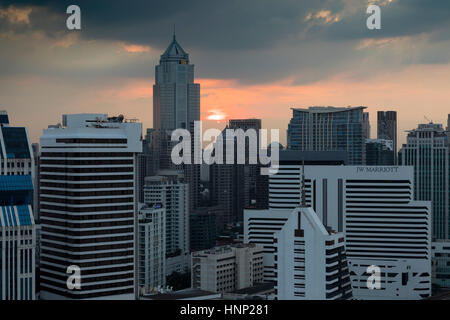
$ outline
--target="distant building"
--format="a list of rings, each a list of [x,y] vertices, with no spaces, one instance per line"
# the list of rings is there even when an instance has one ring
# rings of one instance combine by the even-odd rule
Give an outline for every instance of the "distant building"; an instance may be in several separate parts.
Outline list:
[[[158,171],[157,176],[149,177],[145,178],[144,195],[145,203],[150,204],[161,203],[166,211],[166,254],[174,256],[185,253],[189,253],[189,191],[188,186],[185,182],[183,173],[175,170]]]
[[[366,139],[366,165],[370,166],[393,165],[395,164],[395,159],[394,155],[393,144],[391,140],[377,139]]]
[[[34,300],[36,295],[35,259],[36,241],[36,229],[33,212],[33,182],[35,170],[33,153],[27,129],[23,127],[10,127],[7,111],[1,111],[0,116],[0,300]]]
[[[345,248],[344,235],[325,228],[316,213],[310,207],[302,207],[293,210],[281,230],[275,234],[274,241],[275,245],[276,277],[275,295],[278,300],[321,300],[352,299],[352,290]]]
[[[391,140],[393,145],[394,157],[394,164],[397,164],[397,111],[378,111],[377,116],[377,139]]]
[[[235,245],[231,246],[224,246],[202,251],[192,253],[191,274],[192,287],[198,289],[219,293],[232,292],[236,290],[253,286],[254,284],[263,282],[263,251],[262,247],[254,245]]]
[[[139,211],[138,218],[138,274],[140,295],[157,292],[158,287],[164,287],[166,278],[165,262],[166,260],[166,250],[165,246],[166,240],[166,227],[165,223],[166,217],[166,212],[164,207],[158,203],[153,205],[142,205]]]
[[[261,199],[258,195],[264,194],[263,185],[264,181],[260,176],[260,170],[261,166],[258,164],[249,164],[249,159],[248,154],[251,147],[254,147],[257,151],[259,147],[259,131],[261,128],[261,119],[235,119],[229,121],[228,125],[222,132],[221,136],[224,142],[223,155],[227,154],[226,147],[226,141],[230,140],[236,142],[237,139],[232,135],[227,135],[227,129],[236,130],[240,129],[245,132],[250,129],[256,130],[256,134],[257,146],[250,146],[247,140],[245,143],[245,164],[237,164],[237,143],[234,144],[234,164],[212,164],[210,167],[211,202],[215,205],[223,206],[225,216],[216,218],[219,228],[224,228],[226,224],[242,222],[244,208],[249,207],[258,202],[257,199]],[[266,189],[268,184],[265,184]]]
[[[405,166],[413,166],[414,170],[414,196],[416,200],[431,201],[432,207],[433,239],[449,239],[449,231],[450,197],[449,180],[450,176],[449,147],[448,137],[441,124],[419,124],[418,128],[409,131],[407,137],[407,142],[402,147],[399,153],[399,164]]]
[[[450,143],[450,114],[448,115],[447,126],[447,133],[449,141]]]
[[[190,218],[190,251],[197,251],[204,250],[212,248],[216,246],[216,214],[221,212],[221,207],[217,206],[215,207],[211,207],[197,208],[191,213]]]
[[[147,129],[145,137],[143,141],[142,140],[143,152],[138,154],[137,161],[136,183],[137,189],[137,201],[140,203],[144,203],[144,191],[145,177],[152,176],[156,174],[156,164],[154,151],[152,141],[153,129]]]
[[[450,240],[440,240],[432,242],[433,268],[433,283],[441,288],[450,288]]]
[[[293,108],[293,116],[288,126],[287,135],[287,149],[302,151],[348,151],[348,165],[361,165],[365,164],[365,145],[367,126],[367,122],[364,115],[364,106],[346,108],[336,107],[310,107],[306,109]]]
[[[369,112],[364,112],[363,115],[364,130],[365,134],[365,139],[371,139],[371,131],[370,120],[370,116]]]
[[[105,114],[74,114],[63,116],[62,125],[45,129],[40,140],[41,149],[40,168],[40,217],[42,229],[40,282],[41,288],[41,298],[45,300],[60,299],[134,299],[136,294],[135,267],[135,226],[137,213],[135,187],[135,181],[137,154],[142,152],[142,125],[132,120],[127,122],[123,116],[109,117]],[[67,270],[70,265],[80,267],[81,277],[81,289],[69,289],[67,285]]]

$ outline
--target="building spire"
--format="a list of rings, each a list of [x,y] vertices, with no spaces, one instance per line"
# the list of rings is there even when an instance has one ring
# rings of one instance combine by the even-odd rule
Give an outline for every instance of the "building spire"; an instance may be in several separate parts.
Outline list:
[[[173,41],[176,41],[176,26],[174,23],[173,28]]]

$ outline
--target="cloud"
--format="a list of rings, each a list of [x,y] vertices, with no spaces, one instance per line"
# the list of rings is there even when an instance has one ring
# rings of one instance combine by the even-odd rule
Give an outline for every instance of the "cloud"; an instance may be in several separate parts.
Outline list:
[[[10,24],[30,24],[30,18],[29,18],[31,11],[32,13],[32,8],[28,7],[22,8],[18,8],[12,5],[10,5],[10,6],[4,9],[0,9],[0,19],[4,19],[6,18]]]

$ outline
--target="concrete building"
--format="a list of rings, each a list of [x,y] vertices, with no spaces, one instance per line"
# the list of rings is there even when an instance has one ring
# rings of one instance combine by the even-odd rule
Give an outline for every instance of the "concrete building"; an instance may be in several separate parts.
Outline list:
[[[10,127],[9,118],[7,112],[3,110],[0,114],[0,300],[34,300],[36,296],[35,275],[35,264],[36,230],[33,212],[33,199],[34,159],[27,129],[23,127]]]
[[[437,285],[440,288],[450,288],[450,240],[438,240],[433,242],[432,243],[432,247],[433,265],[432,263],[433,271],[433,284]]]
[[[433,231],[432,235],[433,239],[449,239],[450,192],[449,185],[450,172],[449,153],[450,155],[448,138],[441,124],[430,124],[419,124],[418,128],[408,132],[407,139],[407,143],[403,145],[399,153],[399,164],[406,166],[412,166],[414,169],[414,196],[415,200],[431,201],[433,217],[432,221],[433,225]]]
[[[371,139],[371,131],[370,120],[370,116],[369,112],[365,112],[363,113],[363,117],[364,129],[365,139]]]
[[[190,216],[190,251],[197,251],[204,250],[212,248],[216,246],[216,213],[220,212],[220,207],[217,206],[213,207],[196,208]]]
[[[397,163],[397,111],[378,111],[377,116],[377,139],[381,139],[393,141],[392,142],[394,154],[394,165],[398,164]]]
[[[175,256],[180,254],[189,253],[190,246],[189,237],[189,190],[188,186],[185,182],[183,173],[175,170],[158,171],[157,176],[149,177],[145,178],[144,195],[145,203],[150,204],[161,203],[166,211],[166,254],[169,256]]]
[[[413,201],[414,187],[413,167],[305,166],[305,201],[317,214],[324,225],[344,234],[348,261],[351,274],[353,296],[358,299],[419,299],[431,295],[431,229],[430,202]],[[301,204],[302,161],[291,161],[285,163],[281,155],[279,173],[270,177],[269,191],[270,195],[269,203],[270,209],[265,211],[245,210],[244,242],[263,245],[266,253],[264,260],[266,281],[274,281],[276,265],[273,255],[275,248],[273,240],[275,233],[281,230],[291,211]],[[366,270],[369,265],[379,265],[385,277],[382,281],[382,290],[369,290],[365,284],[368,277]]]
[[[207,250],[192,253],[191,272],[191,280],[193,288],[219,293],[232,292],[236,290],[253,286],[254,284],[263,282],[263,251],[262,247],[253,244],[249,245],[237,245],[217,247]]]
[[[216,218],[220,229],[224,229],[225,225],[238,222],[242,222],[244,208],[249,207],[258,203],[257,199],[260,199],[259,204],[263,201],[258,197],[258,193],[264,193],[261,183],[265,180],[260,177],[260,170],[261,166],[258,164],[249,164],[249,154],[250,147],[254,147],[257,151],[259,147],[259,131],[261,128],[261,119],[235,119],[229,121],[228,125],[222,132],[221,137],[224,143],[223,154],[227,154],[226,146],[228,141],[234,142],[234,164],[214,164],[210,165],[211,193],[210,193],[212,204],[221,206],[224,210],[225,216]],[[255,137],[257,141],[255,146],[250,146],[247,140],[245,142],[245,164],[237,164],[237,139],[232,135],[227,135],[227,130],[237,130],[239,129],[245,132],[250,129],[257,131]]]
[[[275,250],[274,255],[276,263],[276,278],[275,295],[278,300],[321,300],[352,299],[352,289],[350,279],[350,273],[347,262],[343,233],[337,233],[330,229],[326,229],[315,212],[309,207],[300,207],[291,211],[281,230],[274,235]]]
[[[166,275],[165,260],[166,250],[165,246],[166,240],[166,227],[165,223],[166,213],[165,208],[158,203],[153,205],[141,205],[138,216],[138,279],[140,295],[158,292],[158,288],[165,286]]]
[[[40,184],[41,236],[41,268],[40,279],[42,299],[134,299],[137,292],[135,278],[137,271],[135,259],[135,226],[137,222],[137,213],[135,189],[136,160],[138,153],[142,152],[142,125],[133,121],[126,121],[123,116],[109,117],[105,114],[77,114],[63,116],[62,125],[45,129],[41,137]],[[81,288],[70,290],[67,285],[67,270],[69,266],[77,266],[81,273]]]
[[[380,165],[389,166],[395,164],[395,157],[394,153],[393,144],[391,140],[377,139],[366,139],[366,165],[371,166],[376,166]]]
[[[288,126],[287,135],[287,149],[302,151],[348,151],[348,163],[351,165],[360,165],[365,164],[365,146],[367,123],[364,119],[364,110],[367,107],[360,106],[347,108],[335,107],[310,107],[306,109],[293,108],[293,116]]]

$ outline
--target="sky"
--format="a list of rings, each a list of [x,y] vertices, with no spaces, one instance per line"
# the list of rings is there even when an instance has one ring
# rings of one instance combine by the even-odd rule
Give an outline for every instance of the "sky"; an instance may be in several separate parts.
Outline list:
[[[195,64],[196,80],[201,86],[201,118],[208,122],[206,127],[222,128],[229,118],[262,118],[264,127],[280,129],[281,143],[285,144],[287,125],[292,115],[291,108],[314,106],[367,106],[370,113],[372,138],[376,138],[376,110],[394,110],[398,112],[399,145],[405,142],[405,132],[429,120],[446,125],[450,107],[450,0],[228,0],[146,0],[138,1],[74,0],[12,1],[0,0],[0,110],[8,110],[12,124],[28,127],[32,142],[38,142],[43,129],[62,121],[60,115],[70,113],[108,113],[112,115],[124,114],[127,119],[139,119],[145,128],[152,127],[152,87],[154,83],[154,68],[164,50],[170,44],[175,27],[178,42],[190,55],[190,62]],[[76,3],[81,9],[81,30],[67,30],[66,25],[66,7]],[[366,26],[368,4],[380,5],[381,11],[381,30],[369,30]]]

